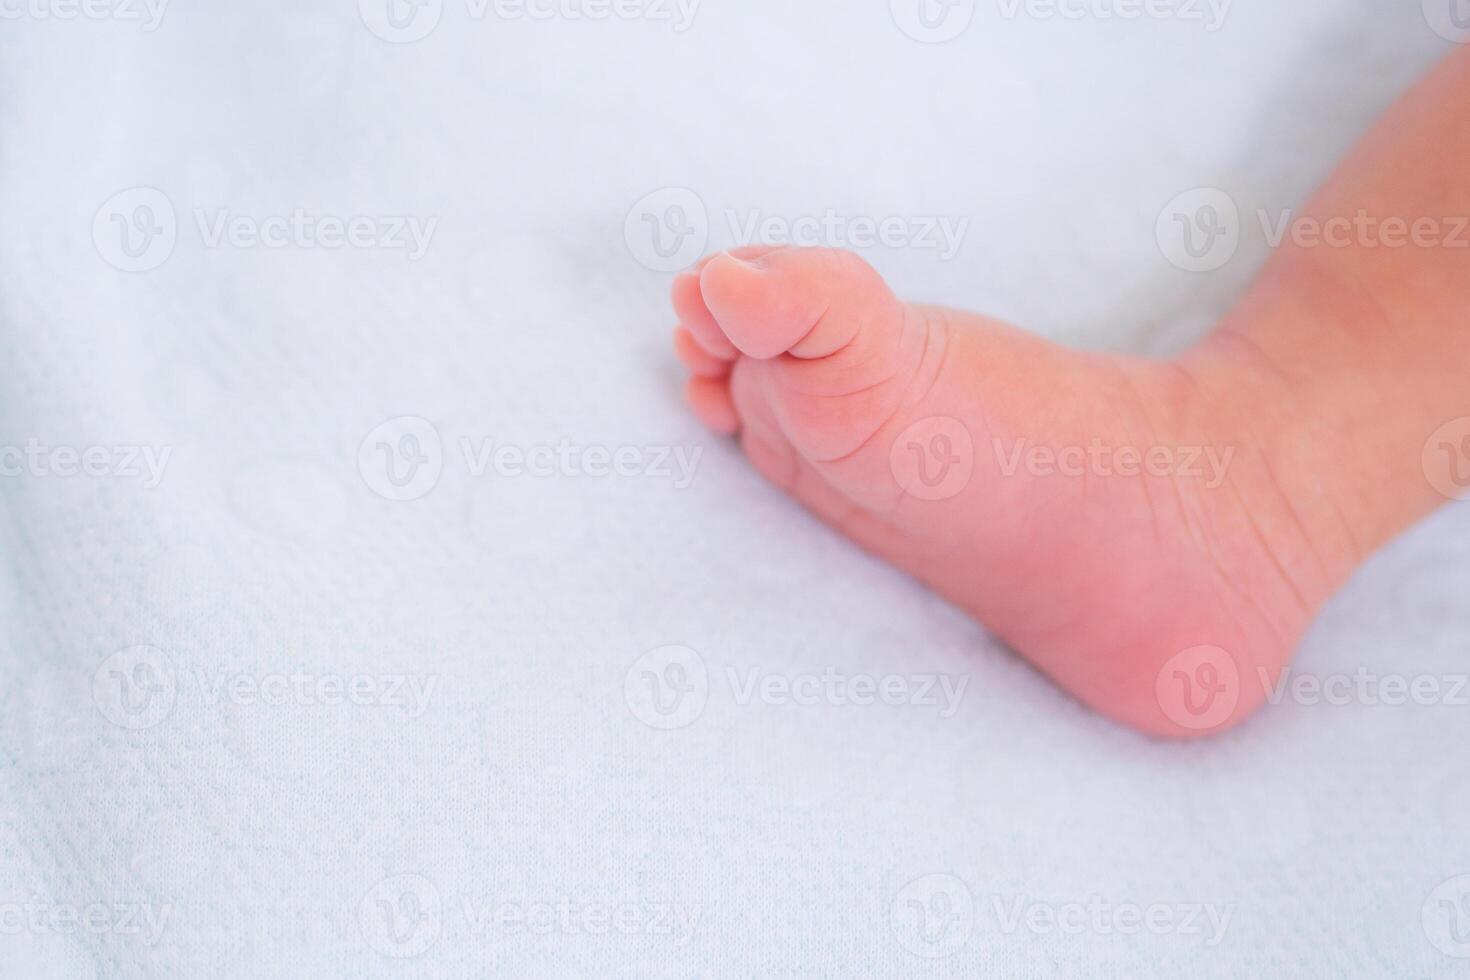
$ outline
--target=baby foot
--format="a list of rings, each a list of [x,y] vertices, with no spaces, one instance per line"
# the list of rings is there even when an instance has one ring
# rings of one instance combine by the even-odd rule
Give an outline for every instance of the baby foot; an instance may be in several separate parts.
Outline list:
[[[713,256],[675,280],[676,350],[690,372],[687,400],[707,426],[734,435],[757,470],[860,545],[901,567],[965,609],[1080,700],[1115,719],[1151,734],[1181,737],[1223,730],[1259,707],[1319,607],[1347,572],[1320,557],[1300,505],[1312,489],[1309,467],[1284,465],[1273,430],[1283,420],[1257,378],[1246,386],[1209,355],[1165,363],[1071,351],[983,317],[900,302],[861,258],[836,250],[751,247]]]

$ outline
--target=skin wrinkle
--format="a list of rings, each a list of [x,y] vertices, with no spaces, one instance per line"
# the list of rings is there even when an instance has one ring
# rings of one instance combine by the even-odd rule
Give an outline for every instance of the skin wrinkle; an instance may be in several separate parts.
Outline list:
[[[1328,494],[1327,498],[1344,538],[1349,542],[1350,552],[1355,565],[1366,559],[1368,550],[1363,546],[1335,494]],[[1369,302],[1377,316],[1377,334],[1388,337],[1391,342],[1403,336],[1388,311],[1372,291],[1361,285],[1356,285],[1356,291]],[[1353,288],[1353,284],[1349,282],[1342,276],[1332,276],[1328,269],[1317,268],[1318,274],[1326,274],[1348,288]],[[1333,426],[1331,430],[1338,437],[1332,441],[1334,445],[1343,444],[1343,434]],[[1330,582],[1333,578],[1327,571],[1326,562],[1319,557],[1319,561]],[[1303,417],[1309,420],[1309,425],[1317,420],[1315,416],[1303,411]],[[1322,427],[1312,426],[1314,432],[1322,431]],[[1316,543],[1312,541],[1312,548],[1316,551]],[[1361,341],[1361,327],[1358,335]]]
[[[897,304],[875,271],[850,252],[785,249],[764,264],[781,270],[780,280],[730,282],[731,310],[759,349],[775,348],[789,319],[762,333],[763,317],[817,307],[848,358],[784,359],[748,395],[772,438],[792,437],[798,495],[852,536],[924,581],[994,632],[1081,702],[1143,733],[1191,739],[1229,729],[1263,704],[1260,690],[1238,690],[1222,716],[1204,723],[1190,703],[1171,704],[1169,669],[1189,680],[1196,647],[1213,647],[1243,670],[1281,671],[1329,593],[1361,556],[1445,502],[1418,457],[1427,434],[1470,411],[1462,365],[1470,361],[1466,335],[1445,321],[1470,304],[1470,285],[1455,254],[1316,249],[1293,238],[1209,338],[1170,362],[1074,351],[982,316]],[[1366,139],[1305,211],[1310,216],[1355,200],[1385,214],[1444,213],[1468,188],[1461,163],[1470,149],[1470,47],[1452,56]],[[1152,439],[1154,447],[1210,449],[1216,487],[1149,464],[1130,477],[1084,468],[1079,482],[977,458],[967,483],[952,476],[951,458],[917,457],[928,490],[900,485],[891,433],[937,415],[956,418],[972,438],[1000,434],[1055,451],[1095,438],[1114,446]],[[803,390],[820,392],[798,412],[772,415],[770,402]],[[823,462],[801,456],[798,446],[845,447],[858,448]],[[866,385],[875,375],[894,388],[898,409],[881,386]],[[705,277],[736,271],[707,266]]]
[[[1133,398],[1135,408],[1148,426],[1150,433],[1150,444],[1157,444],[1157,431],[1147,416],[1146,403],[1132,375],[1123,365],[1119,364],[1114,368],[1117,379]],[[1162,546],[1164,539],[1162,523],[1147,474],[1139,473],[1138,479],[1148,506],[1155,544]],[[1190,523],[1183,500],[1181,490],[1176,481],[1170,480],[1168,485],[1173,494],[1175,502],[1185,527],[1189,527]]]
[[[1286,513],[1289,517],[1307,551],[1308,556],[1317,566],[1325,581],[1331,582],[1334,578],[1324,557],[1321,553],[1296,505],[1287,493],[1277,475],[1270,459],[1262,454],[1261,461],[1270,484],[1270,489],[1279,503],[1284,503]],[[1293,590],[1301,596],[1301,591],[1293,580]]]
[[[1285,508],[1307,547],[1324,580],[1331,582],[1335,577],[1320,547],[1297,509],[1271,461],[1272,457],[1260,437],[1255,435],[1253,448],[1270,481],[1270,486]],[[1282,382],[1277,391],[1284,399],[1297,402],[1297,389],[1288,375],[1254,339],[1237,331],[1232,325],[1228,324],[1216,335],[1222,340],[1235,344],[1265,367],[1270,374]],[[1366,554],[1335,496],[1328,493],[1326,498],[1339,527],[1350,544],[1351,551],[1356,563],[1361,563]],[[1300,418],[1310,420],[1312,416],[1303,406],[1286,410]]]
[[[1227,480],[1225,485],[1248,523],[1255,538],[1294,595],[1301,609],[1306,610],[1312,608],[1303,591],[1280,558],[1234,481]],[[1306,527],[1276,475],[1264,453],[1256,446],[1256,453],[1270,481],[1270,487],[1278,499],[1284,502],[1295,526],[1305,542],[1310,556],[1317,564],[1324,577],[1328,577],[1327,566],[1308,535]],[[1198,394],[1201,390],[1191,371],[1180,363],[1179,372]],[[1211,548],[1211,553],[1217,555],[1217,569],[1223,581],[1228,579],[1219,563],[1217,549]],[[1176,494],[1183,494],[1175,479]],[[1180,495],[1181,511],[1183,506]]]
[[[923,332],[923,343],[915,369],[915,379],[928,361],[930,347],[936,339],[939,341],[938,360],[932,372],[929,382],[921,393],[909,400],[906,407],[910,407],[921,404],[929,398],[943,373],[950,346],[951,328],[947,320],[942,320],[937,326],[926,317],[921,316],[915,319],[921,324]]]
[[[932,372],[933,377],[920,396],[912,401],[903,400],[896,411],[902,411],[922,402],[932,391],[943,372],[950,347],[949,339],[953,327],[944,319],[936,325],[931,317],[920,313],[912,318],[906,314],[904,330],[910,329],[911,320],[922,326],[924,343],[909,384],[917,378],[929,356],[930,344],[936,336],[940,339],[940,347],[937,355],[938,361]],[[911,500],[910,495],[900,487],[895,486],[892,505],[883,512],[872,511],[873,515],[895,529],[898,527],[897,516],[905,503]],[[885,421],[868,441],[880,434],[889,424]],[[833,468],[843,460],[832,461]]]
[[[801,360],[820,360],[831,356],[844,350],[856,340],[860,332],[857,328],[853,327],[849,336],[834,351],[811,358],[804,358],[794,353],[794,349],[801,346],[805,342],[823,326],[831,311],[831,305],[829,301],[824,307],[823,311],[816,316],[812,324],[795,343],[791,344],[780,356],[788,356]]]
[[[880,417],[875,428],[854,450],[832,459],[812,459],[813,463],[835,468],[861,454],[893,421],[893,420],[908,407],[901,398],[889,414]],[[925,338],[925,346],[921,352],[919,361],[914,365],[910,376],[905,383],[905,387],[913,384],[923,366],[923,359],[928,349],[928,334]]]
[[[1232,484],[1227,484],[1230,488],[1230,492],[1261,550],[1268,558],[1297,601],[1299,607],[1304,610],[1309,609],[1310,604],[1305,596],[1276,554],[1276,550],[1252,513],[1248,502],[1241,495],[1239,489]],[[1216,568],[1223,582],[1229,580],[1224,568]]]
[[[787,352],[779,356],[775,361],[782,368],[787,369],[782,374],[793,376],[793,390],[816,397],[827,397],[823,393],[807,392],[794,383],[799,381],[802,373],[801,368],[811,364],[824,362],[849,352],[860,335],[860,331],[855,331],[853,336],[840,347],[828,354],[806,358]],[[873,362],[883,360],[892,360],[895,353],[902,351],[908,328],[906,322],[904,330],[894,342],[891,350],[873,350],[863,360],[844,366],[845,372],[856,373]],[[884,380],[897,377],[901,369],[896,367]],[[818,328],[814,327],[808,332],[808,336]],[[840,393],[833,397],[841,397]]]
[[[1186,387],[1188,396],[1185,404],[1192,410],[1188,413],[1192,429],[1195,414],[1194,410],[1206,397],[1204,389],[1191,367],[1184,362],[1166,362],[1163,366],[1164,371]],[[1207,545],[1205,529],[1199,524],[1199,515],[1209,508],[1201,508],[1192,518],[1183,498],[1183,488],[1176,484],[1176,501],[1179,505],[1181,522],[1194,536],[1196,543],[1203,547]],[[1217,449],[1229,448],[1216,445]],[[1228,482],[1228,472],[1225,476]],[[1207,487],[1204,492],[1210,492]]]

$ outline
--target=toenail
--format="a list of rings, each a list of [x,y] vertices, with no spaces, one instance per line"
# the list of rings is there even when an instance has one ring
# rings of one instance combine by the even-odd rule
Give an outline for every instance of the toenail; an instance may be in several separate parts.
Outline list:
[[[727,251],[722,253],[723,257],[745,268],[754,270],[762,267],[755,261],[743,259]]]

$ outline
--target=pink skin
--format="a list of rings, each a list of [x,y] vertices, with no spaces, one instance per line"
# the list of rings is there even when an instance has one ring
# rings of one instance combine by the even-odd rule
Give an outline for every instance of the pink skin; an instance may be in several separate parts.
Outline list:
[[[675,281],[676,351],[690,372],[687,399],[700,419],[717,432],[736,435],[755,468],[853,541],[911,573],[976,617],[1076,697],[1109,717],[1155,736],[1188,737],[1225,730],[1258,709],[1319,609],[1368,554],[1445,500],[1426,479],[1422,454],[1430,433],[1470,412],[1470,256],[1447,248],[1308,248],[1286,245],[1241,304],[1204,343],[1172,362],[1074,352],[981,316],[901,303],[863,260],[841,251],[751,247],[711,256]],[[1304,213],[1324,219],[1368,209],[1382,219],[1470,215],[1470,51],[1449,60],[1382,123]],[[1019,442],[1078,454],[1094,445],[1166,452],[1170,470],[1118,466],[1121,456],[1065,475],[1013,455]],[[1188,455],[1208,450],[1229,466],[1196,474]],[[918,465],[926,476],[956,474],[937,491],[915,480]]]

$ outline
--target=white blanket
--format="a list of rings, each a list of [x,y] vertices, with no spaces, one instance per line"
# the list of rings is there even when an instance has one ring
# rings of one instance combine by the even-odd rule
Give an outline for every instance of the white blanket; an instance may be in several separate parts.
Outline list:
[[[1453,46],[1432,1],[1248,0],[1154,4],[981,0],[962,35],[925,44],[961,25],[880,0],[620,0],[616,5],[428,0],[389,19],[383,3],[28,1],[8,4],[0,37],[0,465],[0,977],[803,976],[1451,976],[1470,967],[1470,873],[1467,661],[1470,509],[1452,506],[1373,561],[1322,617],[1295,667],[1361,685],[1343,706],[1297,693],[1229,737],[1185,746],[1149,742],[1076,706],[954,609],[826,530],[766,485],[681,407],[663,270],[692,250],[793,231],[862,249],[906,296],[987,311],[1068,342],[1167,354],[1199,335],[1239,293],[1268,254],[1259,219],[1298,204],[1381,110]],[[1239,254],[1211,273],[1169,263],[1155,224],[1170,199],[1199,186],[1225,189],[1242,210]],[[1391,677],[1437,684],[1433,705],[1392,704]]]

